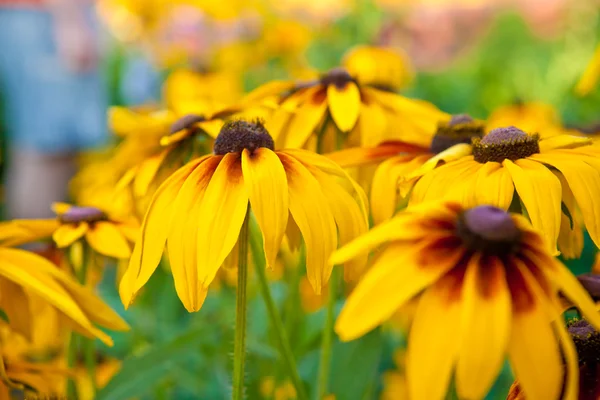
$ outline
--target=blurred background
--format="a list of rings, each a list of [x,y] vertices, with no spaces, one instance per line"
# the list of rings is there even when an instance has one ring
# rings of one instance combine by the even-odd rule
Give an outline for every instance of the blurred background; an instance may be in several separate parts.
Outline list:
[[[171,96],[190,95],[218,105],[233,103],[249,90],[273,79],[305,78],[339,65],[345,53],[358,44],[391,47],[405,54],[407,76],[402,94],[427,100],[449,113],[468,113],[482,120],[501,110],[518,113],[527,108],[532,118],[547,119],[594,133],[600,129],[600,91],[594,89],[582,97],[574,89],[600,40],[600,2],[593,0],[425,0],[421,1],[377,0],[0,0],[0,127],[4,200],[1,207],[5,218],[51,217],[50,202],[68,199],[68,181],[85,161],[117,140],[107,130],[106,113],[110,105],[142,106],[165,105]],[[106,360],[125,359],[118,374],[102,392],[100,398],[226,398],[228,391],[228,374],[235,292],[224,283],[206,302],[201,313],[189,315],[179,303],[167,271],[155,274],[146,293],[163,293],[159,296],[142,295],[126,317],[136,329],[117,338],[115,348],[101,350]],[[335,345],[332,382],[339,399],[393,397],[395,385],[402,385],[393,372],[401,369],[401,355],[394,351],[402,343],[402,335],[384,336],[378,330],[355,342]],[[277,353],[268,337],[266,312],[260,298],[254,297],[250,312],[249,398],[293,399],[288,383],[276,373]],[[303,378],[315,379],[319,331],[324,320],[319,301],[300,287],[298,296],[307,315],[288,323]],[[114,273],[108,272],[103,294],[113,308],[123,310],[114,287]],[[507,371],[489,398],[502,398],[512,380]],[[273,291],[282,299],[286,285],[278,285],[274,275]],[[590,265],[593,254],[588,252],[583,265]],[[186,94],[191,81],[193,90],[203,92]]]

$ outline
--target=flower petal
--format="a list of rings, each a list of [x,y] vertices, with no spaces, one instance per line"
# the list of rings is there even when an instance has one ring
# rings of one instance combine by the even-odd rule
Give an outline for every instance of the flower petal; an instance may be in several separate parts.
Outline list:
[[[417,153],[415,154],[427,153],[427,149],[414,145],[402,142],[387,142],[371,148],[365,147],[355,147],[324,154],[328,158],[340,166],[344,168],[373,164],[380,162],[402,153]]]
[[[460,177],[465,175],[465,171],[476,170],[482,166],[473,160],[472,156],[468,156],[463,159],[445,164],[423,175],[414,186],[410,196],[409,203],[410,205],[422,203],[431,200],[447,199],[452,190],[456,194],[457,189],[465,187]],[[471,186],[470,190],[474,190]]]
[[[214,173],[207,187],[200,207],[198,219],[199,229],[197,240],[197,257],[198,279],[205,289],[212,282],[218,270],[237,242],[240,231],[248,209],[248,196],[246,192],[241,165],[241,155],[237,153],[229,153],[224,156]]]
[[[131,250],[127,241],[118,228],[113,223],[102,221],[98,221],[92,225],[86,234],[86,239],[92,248],[100,254],[118,259],[124,259],[129,258],[131,254]]]
[[[32,316],[29,299],[22,287],[7,279],[0,279],[0,288],[1,292],[0,301],[0,306],[8,318],[11,329],[18,333],[22,334],[27,340],[32,341]]]
[[[0,223],[0,243],[4,246],[10,247],[32,242],[43,239],[50,238],[59,226],[60,222],[55,218],[50,219],[32,220],[22,219],[12,220]]]
[[[500,371],[505,358],[511,327],[511,304],[510,293],[506,283],[504,268],[501,261],[495,257],[482,257],[476,256],[471,259],[466,273],[463,292],[462,323],[462,331],[460,348],[456,372],[456,381],[459,397],[472,399],[485,397]]]
[[[580,136],[564,135],[558,135],[556,136],[552,136],[540,141],[539,145],[541,153],[537,154],[532,157],[533,158],[538,155],[544,156],[546,152],[555,149],[570,149],[591,144],[592,142],[591,138],[587,137]]]
[[[332,265],[328,264],[328,258],[337,246],[337,232],[333,214],[329,206],[328,201],[315,177],[297,160],[292,156],[282,153],[277,153],[286,171],[289,193],[289,210],[301,232],[306,246],[306,258],[307,276],[316,293],[320,295],[322,285],[326,284],[332,271]]]
[[[408,339],[408,346],[406,358],[406,373],[410,399],[443,400],[447,393],[459,347],[461,329],[456,325],[460,318],[460,278],[453,273],[441,279],[432,286],[426,290],[419,301]]]
[[[274,152],[266,148],[260,148],[251,154],[247,149],[242,152],[242,169],[245,183],[252,211],[255,215],[263,236],[263,243],[267,266],[273,268],[286,228],[289,211],[288,186],[286,173],[280,160]]]
[[[137,172],[133,182],[133,192],[136,197],[142,197],[146,195],[150,185],[155,178],[160,167],[163,163],[165,159],[172,149],[173,148],[166,148],[158,154],[148,158],[139,164]]]
[[[348,132],[355,126],[359,116],[361,105],[361,97],[359,89],[354,82],[348,82],[342,88],[334,84],[327,85],[327,98],[331,115],[338,128],[343,132]]]
[[[376,103],[364,97],[361,104],[359,117],[357,122],[357,126],[360,131],[360,144],[361,148],[367,148],[379,145],[386,140],[385,134],[388,127],[388,119],[386,115],[385,110]]]
[[[77,224],[63,224],[59,226],[53,234],[52,237],[58,248],[62,248],[66,247],[72,244],[79,239],[85,235],[89,228],[89,226],[86,222],[82,222]]]
[[[514,193],[514,185],[509,173],[500,163],[492,162],[485,163],[477,174],[475,185],[477,189],[473,191],[474,201],[470,206],[483,205],[492,205],[496,207],[508,210],[512,201]]]
[[[525,159],[520,159],[513,162],[507,159],[503,161],[503,165],[508,171],[511,176],[518,194],[534,227],[542,231],[544,237],[553,253],[557,253],[557,241],[560,230],[561,212],[561,194],[562,192],[560,182],[553,173],[540,163]]]
[[[326,93],[322,87],[309,88],[304,95],[306,100],[302,104],[290,121],[285,140],[284,148],[302,148],[324,116],[327,108]]]

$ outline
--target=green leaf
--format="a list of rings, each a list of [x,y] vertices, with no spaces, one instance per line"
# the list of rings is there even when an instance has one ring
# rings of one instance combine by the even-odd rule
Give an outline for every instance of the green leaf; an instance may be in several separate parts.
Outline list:
[[[203,328],[190,331],[168,342],[155,344],[144,353],[127,359],[123,362],[121,370],[97,395],[97,400],[122,400],[135,397],[139,397],[151,391],[165,380],[169,378],[168,373],[173,364],[184,361],[190,353],[197,351],[199,341],[207,328]]]

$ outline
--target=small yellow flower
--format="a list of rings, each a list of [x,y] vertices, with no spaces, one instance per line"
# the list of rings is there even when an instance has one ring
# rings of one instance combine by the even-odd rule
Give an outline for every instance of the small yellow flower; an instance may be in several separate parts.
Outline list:
[[[262,231],[267,266],[273,266],[286,229],[299,229],[306,244],[307,273],[314,290],[319,293],[328,280],[332,269],[327,263],[328,256],[337,247],[338,233],[343,244],[367,229],[364,193],[339,166],[322,156],[300,150],[274,151],[273,140],[261,123],[251,123],[240,120],[225,124],[215,142],[214,153],[192,161],[178,170],[161,185],[155,194],[143,222],[141,238],[136,243],[129,266],[120,284],[121,299],[127,308],[135,295],[146,283],[158,265],[166,243],[177,292],[186,309],[191,312],[199,310],[206,296],[208,287],[235,245],[249,205]],[[346,268],[349,275],[358,270],[364,261]]]
[[[418,299],[417,309],[409,332],[406,359],[406,376],[410,399],[444,399],[453,375],[459,398],[484,398],[499,374],[506,356],[527,397],[531,399],[557,399],[563,386],[563,378],[566,371],[565,398],[577,399],[578,381],[577,354],[561,317],[560,293],[568,297],[594,327],[600,327],[600,316],[592,300],[571,272],[550,254],[543,238],[522,215],[510,214],[491,205],[465,209],[455,202],[424,204],[412,207],[335,252],[329,262],[337,264],[380,248],[373,264],[348,299],[336,323],[335,329],[342,340],[347,341],[360,337],[389,318],[400,307],[413,298]]]
[[[590,93],[596,86],[600,77],[600,46],[598,46],[595,51],[588,65],[576,86],[575,90],[578,95],[584,96]]]

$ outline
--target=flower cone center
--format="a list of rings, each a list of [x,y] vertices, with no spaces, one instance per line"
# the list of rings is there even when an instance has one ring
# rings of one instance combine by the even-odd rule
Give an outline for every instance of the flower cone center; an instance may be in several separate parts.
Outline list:
[[[484,126],[481,122],[476,121],[467,114],[460,114],[452,116],[450,122],[440,124],[430,146],[430,151],[435,154],[438,154],[457,144],[470,144],[473,138],[481,138],[484,133]]]
[[[228,153],[238,153],[246,149],[253,153],[256,149],[264,147],[274,151],[274,141],[268,132],[260,121],[250,122],[243,120],[236,120],[225,124],[221,130],[215,141],[214,148],[214,153],[218,155],[224,155]]]
[[[493,162],[501,162],[507,159],[514,161],[515,160],[528,157],[539,152],[539,135],[529,135],[516,127],[512,127],[498,128],[493,130],[481,139],[473,139],[473,154],[475,161],[480,163]]]
[[[332,69],[320,78],[320,80],[323,85],[327,86],[332,84],[337,86],[339,88],[345,87],[348,83],[353,81],[352,77],[347,70],[341,67]]]
[[[457,234],[463,241],[466,247],[478,252],[483,252],[484,254],[501,256],[514,252],[518,246],[520,239],[521,233],[510,215],[504,210],[491,206],[479,206],[466,211],[460,216],[457,228]]]
[[[67,212],[61,215],[59,219],[65,223],[69,223],[88,222],[90,223],[98,221],[108,219],[105,213],[99,209],[94,207],[84,207],[72,206]]]

